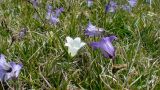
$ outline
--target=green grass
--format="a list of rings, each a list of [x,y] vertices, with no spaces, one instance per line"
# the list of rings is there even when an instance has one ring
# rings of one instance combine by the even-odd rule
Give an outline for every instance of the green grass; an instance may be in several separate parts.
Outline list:
[[[111,90],[109,89],[118,90],[159,90],[160,88],[160,20],[159,16],[160,14],[160,0],[152,0],[153,2],[152,7],[149,7],[149,4],[145,3],[145,0],[137,0],[139,1],[137,6],[133,8],[132,13],[129,13],[118,8],[115,14],[109,13],[105,14],[105,4],[109,1],[105,0],[94,0],[94,5],[90,8],[87,7],[85,0],[41,0],[37,9],[35,10],[32,5],[25,0],[3,0],[0,4],[0,53],[2,53],[6,56],[8,61],[12,60],[16,62],[22,62],[24,66],[20,74],[18,79],[13,81],[12,80],[8,81],[10,88],[18,90],[27,89],[34,89],[36,90],[41,89],[50,90],[54,89],[61,90],[73,90],[83,89],[92,90]],[[72,58],[68,55],[67,51],[67,47],[64,46],[66,36],[76,37],[80,37],[84,42],[89,43],[93,41],[97,41],[101,39],[101,37],[93,38],[84,36],[84,30],[88,23],[88,19],[95,25],[98,27],[104,28],[106,31],[103,36],[114,35],[118,37],[118,41],[114,41],[114,46],[116,46],[116,57],[113,65],[112,60],[103,57],[99,50],[94,51],[91,47],[87,45],[80,50],[76,56]],[[46,12],[46,6],[48,2],[55,8],[60,7],[64,7],[65,12],[61,14],[60,19],[60,23],[55,26],[49,24],[45,18]],[[11,41],[13,36],[21,30],[21,28],[28,28],[27,34],[23,40],[16,40],[11,46]],[[126,63],[127,67],[120,69],[113,73],[113,67],[118,64],[118,65],[122,66]],[[116,0],[118,4],[123,4],[127,1],[123,0]],[[37,20],[33,18],[34,13],[38,13],[39,19]],[[149,16],[147,12],[152,12],[156,14],[155,16]]]

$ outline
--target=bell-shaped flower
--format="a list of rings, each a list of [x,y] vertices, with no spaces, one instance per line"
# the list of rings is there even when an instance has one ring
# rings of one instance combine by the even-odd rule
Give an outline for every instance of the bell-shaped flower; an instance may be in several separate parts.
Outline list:
[[[122,5],[122,9],[126,11],[131,12],[132,8],[128,5]]]
[[[50,21],[50,23],[55,25],[56,24],[59,22],[59,18],[58,18],[61,12],[62,13],[64,10],[64,8],[59,8],[54,11],[56,12],[52,11],[52,6],[48,5],[47,9],[48,7],[47,12],[46,19]]]
[[[81,41],[81,38],[79,37],[77,37],[74,39],[68,36],[67,38],[66,36],[66,39],[67,43],[66,41],[65,46],[68,46],[68,53],[70,53],[72,57],[76,55],[79,49],[83,47],[86,43]]]
[[[55,11],[55,15],[56,17],[60,16],[61,13],[64,12],[64,8],[62,6],[61,8],[57,8]]]
[[[5,78],[6,80],[14,78],[18,78],[18,76],[20,72],[20,71],[23,66],[22,64],[17,64],[14,62],[9,62],[10,66],[11,64],[12,71],[8,73],[7,72]]]
[[[104,56],[104,57],[114,59],[115,55],[115,48],[112,44],[112,41],[118,38],[115,36],[108,36],[110,37],[105,37],[100,40],[102,41],[97,42],[93,42],[89,45],[91,45],[92,48],[93,46],[93,49],[98,49],[99,48]]]
[[[103,28],[99,28],[93,25],[92,24],[90,21],[86,29],[85,30],[85,35],[92,36],[97,36],[101,34],[104,30]]]
[[[128,0],[129,3],[131,7],[133,7],[137,4],[137,0]]]
[[[90,7],[93,5],[93,0],[87,0],[87,4],[89,8]]]
[[[5,56],[2,54],[0,54],[0,69],[7,71],[10,71],[11,69],[11,65],[10,64],[6,62]]]
[[[15,62],[11,62],[7,63],[4,55],[2,54],[0,54],[0,81],[5,81],[10,79],[17,78],[23,65],[21,64],[16,64]]]
[[[51,21],[49,22],[55,25],[59,22],[59,18],[52,16],[49,21]]]
[[[108,12],[115,12],[116,6],[117,8],[117,3],[116,3],[112,1],[110,1],[106,6],[106,7],[105,11]]]
[[[52,12],[52,7],[53,6],[49,5],[47,7],[47,12],[46,19],[49,20],[51,18],[53,10]]]

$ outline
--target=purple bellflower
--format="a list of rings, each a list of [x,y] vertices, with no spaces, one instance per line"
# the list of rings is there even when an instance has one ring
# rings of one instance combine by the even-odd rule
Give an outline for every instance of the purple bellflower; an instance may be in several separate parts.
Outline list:
[[[137,0],[128,0],[129,3],[131,7],[132,7],[136,6],[137,2]]]
[[[128,5],[122,5],[122,9],[126,11],[131,12],[132,8]]]
[[[108,12],[115,12],[116,6],[117,8],[117,3],[116,3],[112,1],[110,1],[106,6],[106,7],[105,11]]]
[[[98,49],[99,48],[104,56],[104,57],[114,59],[115,55],[115,48],[112,44],[112,41],[118,38],[115,36],[108,36],[110,37],[105,37],[100,40],[102,41],[97,42],[93,42],[89,45],[91,45],[92,48],[93,46],[93,49]]]
[[[6,81],[10,79],[17,78],[19,74],[21,69],[23,66],[22,64],[16,64],[15,62],[11,62],[7,63],[4,55],[2,54],[0,54],[0,81]]]
[[[61,8],[57,8],[55,11],[55,15],[56,17],[60,16],[61,13],[64,12],[64,8],[62,6]]]
[[[9,62],[10,66],[11,64],[12,71],[10,73],[6,73],[6,78],[5,76],[6,80],[13,78],[18,78],[18,76],[20,72],[20,71],[23,66],[22,64],[17,64],[14,62]]]
[[[85,35],[92,36],[90,37],[95,36],[97,36],[101,34],[104,30],[103,28],[99,28],[95,26],[94,27],[90,21],[86,29],[85,30]]]
[[[48,8],[46,19],[50,21],[50,23],[54,24],[55,25],[59,22],[59,18],[58,18],[61,12],[62,13],[64,10],[64,8],[59,8],[55,10],[55,12],[52,11],[52,6],[49,5]]]
[[[52,10],[52,6],[48,5],[47,9],[47,13],[46,18],[47,19],[49,20],[51,17],[53,11]]]
[[[93,5],[93,0],[87,0],[87,4],[89,8],[90,7]]]

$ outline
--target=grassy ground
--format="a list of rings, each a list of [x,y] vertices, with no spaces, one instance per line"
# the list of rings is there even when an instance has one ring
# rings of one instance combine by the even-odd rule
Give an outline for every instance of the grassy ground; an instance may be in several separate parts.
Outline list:
[[[34,89],[36,90],[41,89],[45,90],[54,89],[60,89],[77,90],[81,89],[102,90],[123,90],[127,89],[132,90],[160,90],[160,16],[159,18],[160,12],[159,0],[153,0],[152,7],[143,0],[139,0],[138,4],[133,9],[131,14],[127,12],[118,8],[114,14],[110,13],[105,13],[105,6],[108,1],[106,0],[94,0],[94,5],[90,8],[88,8],[85,0],[40,0],[37,10],[26,0],[2,0],[0,4],[0,53],[2,53],[6,56],[8,61],[12,60],[16,62],[22,62],[24,66],[17,80],[13,80],[7,81],[11,89],[21,90],[24,89]],[[90,46],[86,45],[80,50],[76,56],[72,58],[68,55],[67,51],[67,47],[64,46],[66,36],[77,37],[81,37],[82,41],[89,43],[93,41],[99,41],[103,36],[107,36],[110,35],[116,35],[119,39],[113,43],[116,48],[116,57],[113,65],[112,60],[104,58],[102,54],[98,50],[94,51]],[[55,8],[64,7],[64,12],[60,16],[60,22],[56,26],[52,25],[45,19],[46,11],[46,7],[47,3],[51,4]],[[104,28],[107,31],[100,37],[85,37],[84,32],[89,20],[98,27]],[[12,40],[16,37],[17,33],[23,28],[28,29],[26,36],[21,40],[16,40],[11,44]],[[126,0],[114,0],[120,5],[127,3]],[[149,11],[156,14],[152,16],[148,15]],[[37,14],[39,18],[34,20],[33,16]]]

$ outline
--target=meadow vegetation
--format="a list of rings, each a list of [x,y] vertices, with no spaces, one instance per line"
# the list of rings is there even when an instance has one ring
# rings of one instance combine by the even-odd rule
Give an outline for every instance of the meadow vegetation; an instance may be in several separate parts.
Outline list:
[[[0,53],[5,54],[7,62],[11,61],[24,64],[18,78],[12,80],[8,80],[7,83],[10,89],[23,90],[23,89],[48,90],[55,90],[53,89],[62,90],[79,90],[83,89],[90,90],[154,90],[160,90],[160,16],[160,0],[153,0],[151,5],[144,0],[137,0],[136,6],[129,12],[121,8],[121,5],[128,4],[127,0],[112,0],[118,4],[115,13],[105,12],[105,7],[109,0],[94,0],[92,6],[88,7],[86,1],[87,0],[37,0],[38,2],[36,8],[33,3],[27,0],[1,0],[0,5]],[[114,59],[106,58],[102,54],[100,49],[94,50],[90,45],[90,43],[100,41],[102,37],[107,37],[113,35],[118,38],[112,43],[116,50]],[[73,38],[80,37],[82,41],[86,43],[77,53],[73,58],[68,52],[68,49],[65,45],[67,35]],[[51,5],[53,10],[63,7],[64,11],[59,16],[59,22],[55,24],[50,23],[46,18],[47,10],[47,5]],[[86,36],[84,32],[89,22],[96,26],[104,29],[103,33],[97,37]],[[23,35],[19,35],[22,30]]]

